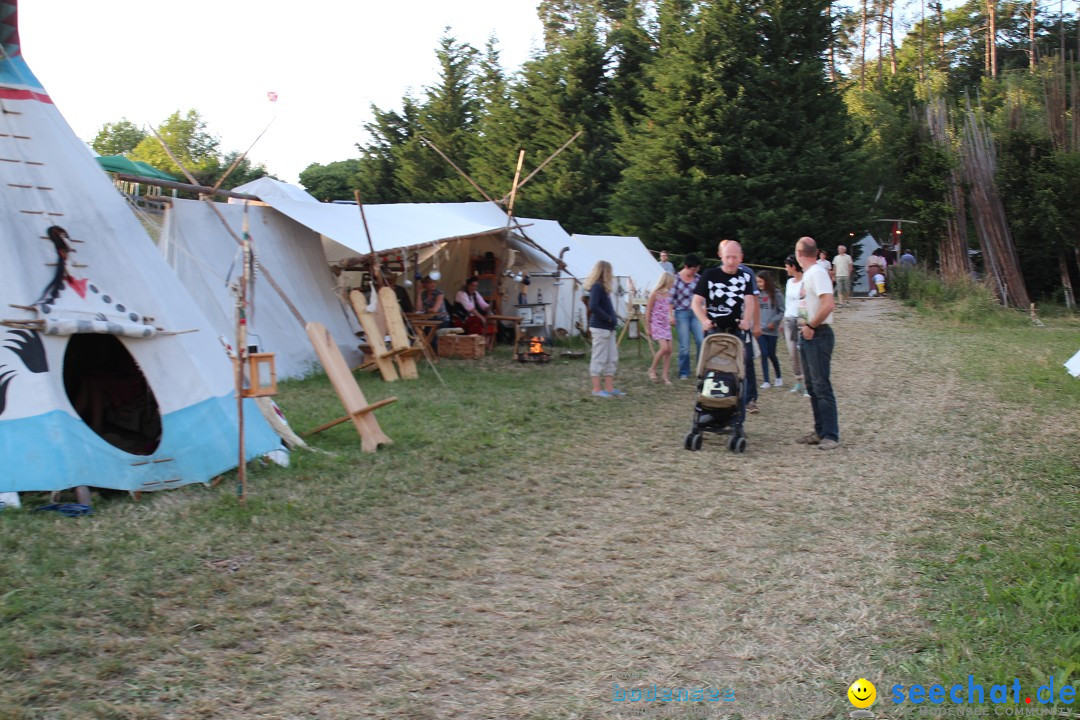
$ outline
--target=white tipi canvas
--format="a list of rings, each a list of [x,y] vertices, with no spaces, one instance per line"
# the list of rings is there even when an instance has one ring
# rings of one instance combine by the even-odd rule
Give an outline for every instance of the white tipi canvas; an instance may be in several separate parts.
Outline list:
[[[231,365],[214,331],[89,152],[67,124],[20,55],[14,0],[0,0],[0,291],[0,492],[61,489],[82,485],[133,491],[157,490],[206,480],[236,466],[238,457],[237,417]],[[279,440],[248,400],[245,451],[248,459],[279,447]]]

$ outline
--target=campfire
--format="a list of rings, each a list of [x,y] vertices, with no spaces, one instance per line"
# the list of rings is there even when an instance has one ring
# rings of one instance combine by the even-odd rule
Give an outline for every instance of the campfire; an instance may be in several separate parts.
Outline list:
[[[523,363],[527,362],[542,363],[549,362],[551,357],[548,340],[542,336],[534,336],[519,339],[516,350],[518,360]]]

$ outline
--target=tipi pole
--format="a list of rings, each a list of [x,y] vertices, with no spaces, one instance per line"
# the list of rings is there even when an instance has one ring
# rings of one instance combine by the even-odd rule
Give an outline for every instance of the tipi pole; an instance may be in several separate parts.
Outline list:
[[[448,163],[459,173],[488,201],[497,204],[472,178],[459,167],[432,142],[421,135],[419,139],[425,144],[429,146],[433,149]]]
[[[250,151],[266,132],[276,119],[276,117],[270,121],[270,122],[243,153],[237,157],[225,172],[218,180],[213,187],[214,192],[218,191],[221,185],[246,157]]]
[[[268,282],[301,325],[306,328],[307,322],[303,316],[291,301],[266,267],[258,262],[259,268]],[[193,185],[199,185],[194,177],[175,155],[154,127],[150,126],[151,130],[168,155]],[[211,208],[230,235],[238,245],[243,246],[243,241],[232,229],[213,201],[207,196],[200,193],[200,198]]]
[[[242,262],[243,266],[237,296],[236,323],[236,347],[234,355],[234,376],[236,389],[238,428],[238,465],[237,490],[238,500],[242,503],[246,501],[246,466],[244,412],[243,406],[244,394],[244,361],[247,350],[246,314],[247,290],[250,279],[251,253],[247,207],[245,203],[243,227]]]
[[[511,189],[507,211],[508,218],[512,218],[513,208],[515,200],[518,183],[525,155],[525,150],[521,149],[519,152],[519,156]]]
[[[519,188],[525,184],[530,180],[558,155],[579,137],[584,131],[580,130],[568,140],[542,163],[520,182],[515,184],[515,189]],[[500,202],[506,201],[508,197],[504,196]]]

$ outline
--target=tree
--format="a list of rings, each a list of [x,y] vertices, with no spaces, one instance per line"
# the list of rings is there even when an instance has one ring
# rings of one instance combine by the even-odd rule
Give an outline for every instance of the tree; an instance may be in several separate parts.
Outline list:
[[[130,153],[147,137],[147,133],[140,129],[124,117],[115,123],[106,123],[100,128],[91,145],[95,152],[102,156],[125,155]]]
[[[600,37],[595,14],[588,9],[574,19],[573,31],[561,39],[558,49],[527,61],[523,69],[521,82],[515,86],[514,100],[520,119],[517,136],[528,143],[530,163],[534,168],[580,130],[583,134],[556,158],[524,188],[517,201],[518,214],[557,218],[576,233],[604,232],[608,226],[607,204],[618,178],[619,166],[614,152],[615,140],[609,85],[607,50]]]
[[[827,245],[866,225],[858,219],[859,149],[841,97],[826,75],[831,29],[826,0],[718,0],[701,4],[697,16],[689,15],[681,2],[669,1],[660,5],[661,32],[670,42],[661,45],[651,76],[653,85],[645,94],[647,112],[621,150],[628,163],[613,202],[613,218],[618,229],[640,235],[650,243],[712,253],[716,242],[725,237],[741,240],[748,255],[761,263],[782,261],[800,235],[810,235]],[[663,25],[681,22],[687,30],[681,33]]]
[[[192,109],[182,116],[179,110],[168,117],[156,130],[176,157],[201,185],[213,185],[219,175],[224,169],[219,151],[219,139],[207,131],[205,122],[196,110]],[[165,172],[180,174],[181,170],[169,156],[156,137],[151,135],[140,142],[131,154],[132,159],[143,161]]]
[[[421,141],[421,136],[432,142],[465,172],[469,172],[469,158],[472,147],[471,138],[479,109],[472,80],[477,52],[470,44],[458,42],[447,28],[436,54],[440,69],[438,83],[426,90],[424,103],[417,114],[420,134],[405,141],[396,152],[394,176],[406,200],[423,202],[456,201],[476,197],[476,192],[466,180],[435,152]]]
[[[384,111],[372,105],[373,120],[363,126],[372,140],[366,145],[356,144],[361,155],[359,172],[355,180],[364,202],[399,202],[405,199],[405,191],[400,185],[395,175],[400,149],[419,135],[419,106],[411,97],[405,96],[402,101],[403,105],[402,112]]]
[[[299,176],[300,184],[313,196],[324,203],[334,200],[354,200],[354,190],[359,189],[357,180],[360,173],[362,161],[358,159],[350,159],[322,165],[315,163],[308,166]],[[372,199],[363,194],[362,198],[366,203]]]
[[[254,165],[248,156],[241,157],[240,151],[230,151],[221,158],[220,167],[222,174],[231,170],[228,175],[221,183],[221,188],[229,190],[262,177],[270,176],[264,164]],[[215,185],[220,179],[220,173],[215,180]]]
[[[478,63],[478,69],[474,77],[475,92],[480,110],[474,128],[469,164],[471,174],[478,184],[497,199],[510,191],[519,150],[524,140],[519,133],[520,119],[511,98],[511,86],[502,68],[496,40],[493,36],[488,41]]]
[[[624,138],[630,127],[644,111],[643,93],[647,83],[647,70],[654,57],[652,41],[644,24],[644,9],[640,0],[636,0],[627,3],[621,16],[617,18],[607,40],[615,63],[610,84],[610,94],[617,129]]]

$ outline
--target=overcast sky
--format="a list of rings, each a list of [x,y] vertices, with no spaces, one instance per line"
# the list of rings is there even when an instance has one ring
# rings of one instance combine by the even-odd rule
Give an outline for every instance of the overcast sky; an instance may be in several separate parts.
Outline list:
[[[222,149],[244,151],[273,119],[273,124],[249,155],[283,180],[296,182],[298,173],[313,162],[326,163],[358,156],[354,144],[365,139],[361,125],[370,118],[369,105],[397,109],[405,93],[418,94],[437,79],[435,49],[447,25],[458,39],[481,49],[492,33],[498,37],[504,68],[515,71],[541,43],[542,30],[535,11],[538,0],[378,0],[232,0],[169,2],[138,0],[22,0],[19,5],[20,36],[25,59],[76,133],[89,142],[103,124],[126,118],[140,126],[157,125],[175,110],[197,109],[222,141]],[[278,102],[268,102],[267,92],[277,92]]]

